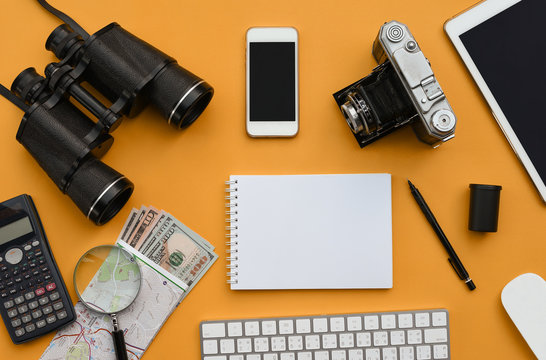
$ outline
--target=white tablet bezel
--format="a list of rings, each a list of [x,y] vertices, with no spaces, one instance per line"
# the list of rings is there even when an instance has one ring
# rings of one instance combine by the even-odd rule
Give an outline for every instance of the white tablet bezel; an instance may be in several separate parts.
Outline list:
[[[508,120],[493,95],[467,50],[460,39],[460,35],[489,19],[510,7],[518,3],[523,0],[484,0],[466,11],[448,20],[444,25],[444,29],[450,39],[454,45],[465,64],[485,98],[496,120],[509,142],[511,146],[525,168],[535,185],[541,196],[542,200],[546,202],[546,186],[518,138],[512,128]]]
[[[298,33],[296,29],[292,27],[255,27],[248,29],[246,36],[246,124],[247,134],[252,137],[291,137],[297,135],[299,128],[299,110],[298,59]],[[250,58],[250,48],[249,46],[251,42],[295,42],[295,108],[294,121],[250,121],[250,78],[249,74]]]

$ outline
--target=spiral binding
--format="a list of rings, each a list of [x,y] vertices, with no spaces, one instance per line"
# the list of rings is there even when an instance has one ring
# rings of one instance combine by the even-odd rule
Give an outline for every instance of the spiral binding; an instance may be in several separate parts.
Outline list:
[[[230,284],[238,284],[238,277],[238,236],[237,232],[238,228],[238,218],[237,201],[238,197],[237,193],[238,189],[238,184],[237,180],[231,180],[225,182],[226,187],[225,192],[226,208],[225,212],[226,216],[226,239],[227,237],[226,246],[228,247],[226,251],[226,258],[228,262],[226,267],[228,270],[226,274],[228,278],[227,283]]]

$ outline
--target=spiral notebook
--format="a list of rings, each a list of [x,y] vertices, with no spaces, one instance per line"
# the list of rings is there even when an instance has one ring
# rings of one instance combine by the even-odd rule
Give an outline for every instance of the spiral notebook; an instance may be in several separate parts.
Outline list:
[[[337,289],[392,288],[392,232],[391,179],[390,174],[336,174],[332,175],[233,175],[226,183],[227,214],[229,246],[228,254],[228,282],[233,290],[272,289]]]

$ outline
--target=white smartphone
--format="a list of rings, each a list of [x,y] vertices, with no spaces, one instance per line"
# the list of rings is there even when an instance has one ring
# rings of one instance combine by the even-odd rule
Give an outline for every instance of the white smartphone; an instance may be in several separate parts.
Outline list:
[[[298,78],[298,34],[296,29],[291,27],[255,27],[248,30],[246,36],[246,129],[249,136],[256,137],[288,137],[295,136],[299,129]]]

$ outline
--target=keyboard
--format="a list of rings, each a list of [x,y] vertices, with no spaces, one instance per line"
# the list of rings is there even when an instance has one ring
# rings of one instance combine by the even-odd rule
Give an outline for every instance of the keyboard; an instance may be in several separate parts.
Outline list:
[[[448,310],[443,309],[407,311],[295,317],[205,321],[200,324],[201,350],[201,360],[417,360],[450,359],[449,322]]]

